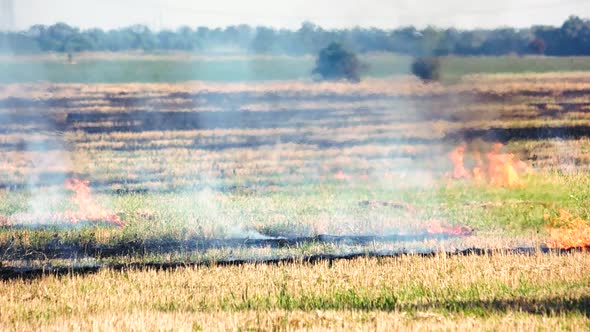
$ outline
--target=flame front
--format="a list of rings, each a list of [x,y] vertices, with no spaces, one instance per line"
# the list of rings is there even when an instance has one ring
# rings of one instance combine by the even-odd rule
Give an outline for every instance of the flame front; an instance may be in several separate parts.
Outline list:
[[[491,151],[487,154],[488,164],[488,175],[491,186],[492,185],[504,187],[515,187],[523,185],[515,168],[514,155],[512,154],[501,153],[503,145],[500,143],[495,143],[492,147]]]
[[[489,182],[490,185],[511,188],[524,185],[519,175],[517,169],[521,169],[528,173],[532,172],[531,168],[523,162],[515,160],[514,154],[502,153],[503,144],[499,143],[495,143],[486,155],[487,165],[485,165],[479,152],[475,151],[474,156],[477,165],[469,173],[465,166],[465,159],[466,145],[463,144],[454,149],[450,154],[450,158],[453,165],[453,172],[452,177],[456,179],[465,178],[465,179],[472,178],[478,183],[482,183]]]
[[[474,156],[474,157],[476,161],[476,165],[473,169],[472,171],[474,180],[479,184],[484,183],[485,179],[485,177],[483,167],[483,163],[480,152],[476,152]]]
[[[427,232],[430,234],[444,234],[464,236],[468,236],[473,234],[473,229],[467,226],[452,226],[446,225],[438,221],[430,221],[427,226]]]
[[[76,223],[84,221],[97,222],[105,222],[114,224],[122,227],[125,223],[114,213],[104,209],[93,202],[89,185],[89,181],[84,181],[77,179],[70,179],[66,181],[65,186],[67,189],[72,190],[75,194],[72,201],[78,206],[79,210],[77,211],[68,211],[64,213],[65,217],[72,223]]]
[[[338,171],[334,176],[335,179],[341,181],[347,181],[351,180],[351,177],[342,171]]]
[[[559,212],[559,216],[554,218],[546,217],[551,219],[551,225],[549,228],[550,238],[547,242],[547,247],[555,249],[587,248],[590,248],[590,223],[587,221],[579,217],[574,217],[572,214],[565,210],[561,209]]]
[[[464,178],[469,178],[470,174],[465,167],[464,162],[465,151],[467,146],[463,144],[456,148],[450,153],[450,157],[454,167],[453,172],[453,178],[457,179]]]

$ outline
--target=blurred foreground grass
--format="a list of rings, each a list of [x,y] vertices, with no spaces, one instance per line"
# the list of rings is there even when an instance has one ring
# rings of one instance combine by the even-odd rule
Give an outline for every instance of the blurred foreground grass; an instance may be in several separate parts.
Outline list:
[[[7,329],[28,330],[94,329],[173,330],[298,330],[352,329],[369,330],[410,329],[421,330],[548,330],[582,331],[589,328],[590,261],[585,254],[517,256],[512,255],[455,257],[438,256],[433,258],[405,257],[394,259],[362,259],[313,265],[293,264],[276,266],[250,265],[235,267],[180,268],[175,271],[129,271],[123,272],[103,271],[89,276],[48,277],[28,282],[2,283],[0,325]]]

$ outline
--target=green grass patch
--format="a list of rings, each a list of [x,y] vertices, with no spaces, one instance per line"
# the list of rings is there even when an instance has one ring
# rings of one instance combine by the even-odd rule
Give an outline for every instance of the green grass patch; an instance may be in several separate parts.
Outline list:
[[[0,62],[0,83],[16,83],[42,81],[61,83],[119,83],[142,82],[146,83],[167,82],[178,82],[194,80],[216,82],[251,82],[255,81],[311,79],[311,73],[314,67],[315,59],[309,56],[297,57],[255,57],[187,59],[183,60],[155,57],[147,60],[138,55],[137,59],[89,60],[80,59],[77,63],[69,64],[64,61],[46,60],[24,61],[17,58]],[[442,58],[442,77],[444,81],[454,82],[464,75],[486,73],[531,73],[582,71],[590,71],[590,62],[587,57],[524,57],[510,56],[488,57],[452,57]],[[411,57],[385,54],[360,56],[368,66],[368,71],[362,76],[380,78],[396,75],[405,75],[410,73]]]

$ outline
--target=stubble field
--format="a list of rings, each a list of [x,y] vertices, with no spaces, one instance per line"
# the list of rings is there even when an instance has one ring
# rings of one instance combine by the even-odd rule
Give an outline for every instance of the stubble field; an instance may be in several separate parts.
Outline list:
[[[4,270],[144,263],[207,264],[160,271],[145,269],[102,270],[97,273],[38,277],[26,281],[4,274],[0,325],[10,329],[88,329],[131,328],[141,321],[140,329],[336,329],[548,329],[583,330],[588,328],[588,256],[579,252],[521,255],[447,256],[441,253],[465,249],[546,248],[555,234],[550,229],[587,226],[590,198],[588,171],[590,156],[590,75],[584,73],[469,76],[452,85],[423,84],[408,78],[366,80],[359,84],[305,82],[134,84],[17,84],[0,86],[0,163],[2,191],[0,195],[0,256]],[[387,236],[392,234],[417,236],[402,242],[340,243],[306,242],[294,246],[215,248],[200,250],[187,244],[210,239],[256,240],[322,236]],[[434,257],[363,258],[347,261],[216,266],[216,262],[244,259],[261,260],[322,254],[441,251]],[[501,156],[512,154],[519,180],[500,184],[486,171],[496,142],[502,143]],[[459,225],[470,232],[447,238],[421,239],[420,234],[432,234],[433,224],[448,231]],[[460,146],[465,148],[463,163],[469,175],[459,176],[451,158]],[[112,256],[98,249],[88,256],[81,255],[97,248],[135,248]],[[52,257],[47,248],[84,248]],[[80,196],[86,187],[68,179],[88,180],[91,196]],[[479,180],[473,170],[479,166],[486,174]],[[180,243],[178,247],[163,249],[166,243]]]

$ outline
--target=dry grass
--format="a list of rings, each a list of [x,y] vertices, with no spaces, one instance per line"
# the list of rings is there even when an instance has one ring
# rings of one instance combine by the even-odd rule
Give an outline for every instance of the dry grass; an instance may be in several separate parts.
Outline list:
[[[445,94],[483,93],[508,96],[531,91],[557,95],[565,92],[586,91],[590,86],[590,74],[586,72],[570,72],[568,73],[519,74],[483,74],[466,76],[461,82],[452,85],[426,84],[408,77],[402,77],[386,79],[366,79],[357,84],[342,82],[281,81],[273,82],[221,83],[196,81],[180,83],[135,83],[113,84],[89,84],[28,83],[0,85],[0,98],[14,97],[47,99],[48,98],[95,97],[104,94],[125,96],[163,97],[173,93],[194,94],[205,92],[262,94],[267,93],[280,93],[286,96],[291,96],[302,93],[318,96],[329,94],[361,95],[412,96],[427,96]]]
[[[99,184],[102,189],[129,190],[181,188],[200,184],[209,185],[212,179],[226,187],[236,183],[264,184],[281,183],[298,184],[332,176],[338,170],[379,178],[387,174],[417,170],[441,175],[449,169],[447,154],[466,132],[478,132],[489,139],[497,135],[492,129],[513,133],[518,138],[511,141],[507,149],[540,170],[555,170],[571,161],[578,170],[585,170],[590,155],[586,139],[571,138],[565,141],[538,140],[534,138],[536,128],[584,128],[590,126],[590,101],[586,96],[590,88],[590,76],[586,73],[472,76],[455,85],[427,85],[408,79],[384,80],[367,80],[360,84],[295,82],[224,84],[193,82],[174,84],[35,84],[5,85],[0,87],[0,98],[21,98],[34,104],[22,106],[7,104],[1,111],[8,114],[47,114],[49,118],[27,123],[7,123],[0,137],[0,167],[7,185],[25,186],[32,179],[49,174],[79,174]],[[194,128],[159,127],[141,128],[144,119],[122,116],[138,110],[148,117],[163,112],[178,112],[194,119]],[[209,125],[201,116],[226,116],[226,121]],[[228,121],[241,116],[230,111],[243,110],[243,119],[228,126]],[[61,135],[56,135],[53,126],[59,127]],[[90,116],[74,120],[69,116]],[[124,127],[110,132],[115,125]],[[184,117],[176,115],[181,125]]]
[[[296,264],[279,266],[249,265],[237,267],[188,268],[170,272],[142,271],[116,272],[104,271],[94,275],[57,278],[47,277],[29,282],[11,282],[2,284],[0,325],[6,328],[30,329],[129,328],[154,330],[168,325],[171,329],[200,327],[204,329],[232,329],[243,327],[290,329],[309,328],[314,329],[333,328],[388,329],[388,325],[412,329],[426,328],[430,323],[437,322],[430,328],[458,330],[464,328],[480,330],[517,328],[523,330],[534,328],[581,330],[588,327],[588,305],[590,261],[585,253],[565,256],[546,255],[534,256],[450,257],[441,256],[430,259],[411,257],[378,260],[369,259],[314,265]]]
[[[13,97],[1,107],[6,119],[33,114],[48,115],[40,121],[4,124],[0,139],[0,170],[3,174],[0,210],[10,217],[39,205],[65,209],[67,193],[48,190],[73,174],[87,179],[104,194],[94,196],[101,205],[118,212],[129,224],[123,229],[92,228],[59,232],[2,230],[0,242],[33,248],[56,240],[66,243],[115,243],[159,237],[179,239],[194,235],[224,236],[233,228],[271,233],[380,233],[418,225],[434,218],[477,227],[479,234],[459,244],[469,246],[534,245],[543,241],[543,215],[548,210],[564,207],[586,219],[588,212],[587,175],[590,147],[587,138],[551,139],[522,138],[511,140],[506,149],[536,167],[538,173],[527,177],[527,187],[514,189],[493,188],[442,179],[451,168],[447,154],[467,130],[488,133],[491,127],[526,132],[526,128],[589,126],[590,75],[583,73],[569,74],[474,76],[452,86],[422,84],[412,80],[367,80],[360,84],[295,82],[232,84],[209,83],[84,85],[29,84],[0,86],[0,99]],[[0,330],[237,330],[241,329],[282,330],[392,330],[584,330],[589,328],[590,261],[585,253],[565,256],[519,256],[364,259],[336,264],[189,268],[172,271],[103,271],[94,275],[2,282],[0,294]],[[118,116],[146,110],[148,115],[176,111],[189,118],[227,112],[230,121],[236,110],[252,110],[251,117],[226,128],[195,122],[195,128],[170,127],[125,131],[136,120]],[[413,204],[411,212],[380,206],[359,206],[359,202],[371,199]],[[112,195],[111,189],[127,191],[154,190],[148,194]],[[337,181],[333,175],[340,170],[350,176],[348,181]],[[229,258],[253,253],[227,251],[219,254]],[[298,253],[339,248],[294,248]],[[443,244],[412,243],[414,249]],[[234,188],[221,193],[201,188]],[[475,140],[469,147],[486,146],[485,142]],[[259,254],[277,254],[261,248]],[[28,190],[37,185],[43,187],[38,191]],[[110,133],[113,126],[124,126]]]
[[[55,322],[17,323],[13,325],[14,330],[73,331],[237,331],[241,330],[264,331],[324,331],[328,330],[383,331],[501,331],[509,332],[518,331],[586,331],[589,326],[588,318],[578,316],[570,317],[565,316],[547,317],[523,313],[518,313],[507,315],[490,315],[490,317],[475,317],[458,314],[446,315],[424,312],[409,315],[405,313],[393,312],[326,311],[320,310],[312,312],[302,311],[268,311],[260,312],[254,311],[199,313],[164,313],[157,311],[138,310],[131,313],[112,313],[100,315],[93,315],[80,319],[59,318]]]

